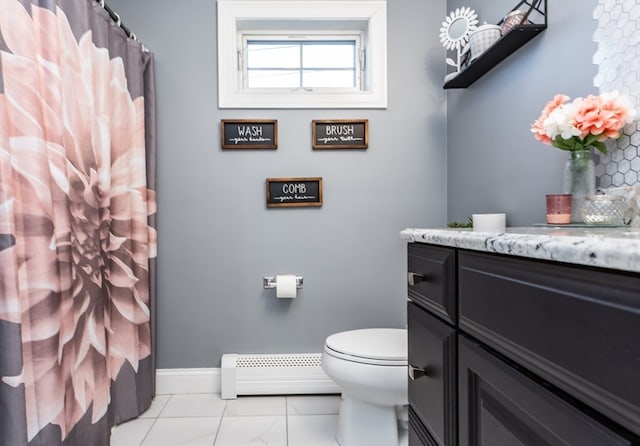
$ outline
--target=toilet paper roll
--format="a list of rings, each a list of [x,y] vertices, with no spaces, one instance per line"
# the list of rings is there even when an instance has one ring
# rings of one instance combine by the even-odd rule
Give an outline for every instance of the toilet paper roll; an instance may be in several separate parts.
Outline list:
[[[295,275],[276,275],[276,298],[295,298],[297,294],[297,284]]]

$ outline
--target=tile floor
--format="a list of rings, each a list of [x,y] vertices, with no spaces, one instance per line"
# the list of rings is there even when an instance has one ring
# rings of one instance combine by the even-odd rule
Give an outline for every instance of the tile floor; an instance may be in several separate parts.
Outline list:
[[[222,400],[218,394],[176,394],[157,396],[149,409],[138,418],[113,428],[111,446],[338,446],[335,438],[340,397],[331,395],[295,396],[260,396],[252,397],[242,396],[235,400]],[[408,445],[406,430],[400,430],[400,446]],[[386,445],[366,445],[371,446],[390,446]]]

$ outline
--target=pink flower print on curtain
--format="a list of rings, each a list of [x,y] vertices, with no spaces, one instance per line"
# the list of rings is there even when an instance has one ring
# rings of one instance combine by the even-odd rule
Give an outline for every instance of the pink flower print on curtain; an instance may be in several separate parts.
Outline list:
[[[110,400],[110,385],[126,362],[136,371],[140,360],[151,355],[148,265],[156,250],[156,233],[148,224],[148,216],[155,212],[155,195],[146,185],[144,117],[144,98],[130,98],[122,60],[95,46],[89,30],[76,42],[64,13],[31,5],[31,16],[17,0],[0,0],[0,25],[8,50],[0,53],[4,91],[0,95],[0,182],[0,227],[15,235],[13,271],[3,271],[2,280],[15,279],[15,292],[0,296],[0,319],[21,323],[24,368],[21,375],[1,377],[9,386],[25,385],[27,428],[29,441],[51,422],[60,427],[63,440],[89,409],[94,424],[106,413]]]

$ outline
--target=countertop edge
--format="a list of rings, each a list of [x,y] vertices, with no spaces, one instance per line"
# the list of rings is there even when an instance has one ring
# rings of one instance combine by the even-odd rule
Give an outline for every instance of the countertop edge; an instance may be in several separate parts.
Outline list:
[[[509,228],[505,233],[491,233],[477,232],[467,229],[426,229],[408,228],[400,232],[400,237],[408,242],[424,243],[480,251],[581,265],[640,273],[640,232],[629,232],[633,237],[612,237],[613,231],[592,234],[586,231],[572,231],[564,233],[543,228]]]

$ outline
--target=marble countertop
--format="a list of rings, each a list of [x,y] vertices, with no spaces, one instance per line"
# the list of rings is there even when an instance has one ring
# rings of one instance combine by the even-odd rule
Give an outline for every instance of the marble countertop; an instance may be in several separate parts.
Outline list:
[[[525,257],[634,272],[640,272],[640,228],[634,227],[606,228],[593,226],[584,228],[570,227],[508,227],[504,233],[475,232],[470,229],[406,229],[401,232],[401,238],[410,242],[416,242]]]

